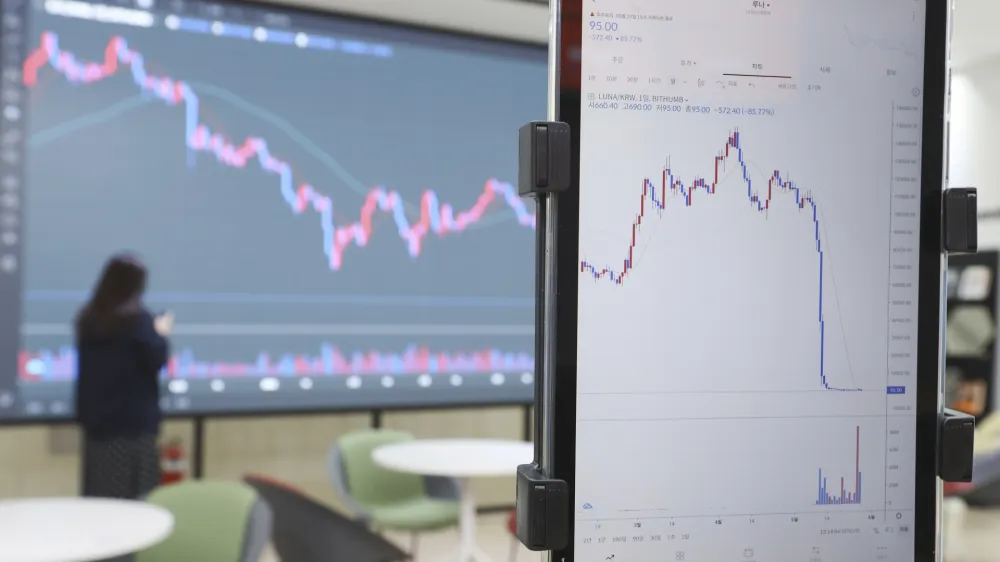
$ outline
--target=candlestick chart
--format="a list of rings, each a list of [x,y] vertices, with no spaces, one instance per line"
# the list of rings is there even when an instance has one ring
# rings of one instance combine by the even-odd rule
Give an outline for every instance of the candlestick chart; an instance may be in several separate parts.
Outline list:
[[[720,197],[745,197],[745,212],[756,214],[761,221],[767,221],[773,213],[794,213],[802,215],[799,232],[786,235],[812,239],[814,253],[812,262],[807,265],[812,271],[814,304],[803,316],[810,316],[815,340],[814,375],[797,387],[837,392],[861,392],[865,390],[855,382],[848,362],[832,377],[828,364],[831,350],[828,341],[832,332],[840,333],[842,317],[837,313],[832,326],[826,309],[839,301],[830,282],[825,280],[829,274],[819,205],[814,194],[790,178],[787,172],[775,169],[767,173],[765,182],[755,182],[743,145],[743,134],[735,129],[726,138],[722,149],[708,159],[712,172],[706,177],[695,176],[687,182],[669,161],[655,178],[643,177],[637,181],[638,209],[630,226],[629,238],[618,265],[601,265],[582,248],[579,269],[583,282],[595,283],[609,290],[626,291],[628,283],[636,275],[642,275],[636,269],[639,262],[639,237],[652,221],[670,222],[674,213],[681,213],[698,205],[713,205],[712,199]],[[720,185],[728,178],[736,178],[745,192],[735,193],[735,184],[724,188]],[[780,206],[776,204],[779,197],[791,204]],[[884,391],[874,384],[867,389],[879,392]],[[771,248],[761,248],[760,252],[773,253]],[[842,346],[836,352],[846,354]]]
[[[436,193],[428,190],[420,197],[418,221],[412,223],[407,219],[400,194],[380,186],[373,188],[365,197],[360,219],[337,227],[333,220],[333,200],[308,183],[295,184],[291,165],[272,154],[265,139],[251,136],[240,143],[234,143],[201,122],[199,97],[187,83],[169,77],[153,75],[147,72],[142,54],[131,49],[124,38],[115,35],[107,43],[104,60],[97,62],[80,62],[73,53],[60,48],[58,34],[44,31],[39,47],[28,56],[23,69],[24,83],[31,88],[37,84],[39,71],[48,65],[71,83],[88,84],[111,78],[127,67],[135,87],[171,106],[183,105],[186,146],[193,151],[212,153],[220,164],[243,169],[254,158],[264,172],[276,175],[282,197],[293,213],[298,214],[311,210],[319,215],[323,250],[331,270],[340,270],[343,264],[343,255],[347,245],[365,246],[372,235],[375,211],[391,214],[399,236],[404,242],[411,257],[419,257],[424,238],[431,233],[440,236],[460,233],[481,220],[490,204],[505,204],[515,216],[518,224],[528,228],[535,228],[535,216],[528,210],[512,185],[494,178],[488,179],[473,205],[466,210],[456,212],[451,204],[440,202]]]

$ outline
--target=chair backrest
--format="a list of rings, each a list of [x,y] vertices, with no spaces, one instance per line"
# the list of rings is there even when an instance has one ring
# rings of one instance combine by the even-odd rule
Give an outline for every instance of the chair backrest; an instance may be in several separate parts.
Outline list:
[[[381,446],[413,440],[413,436],[407,432],[388,430],[363,430],[344,435],[335,446],[334,458],[339,456],[347,493],[358,503],[365,507],[389,505],[425,495],[422,476],[397,472],[384,468],[375,462],[372,452]]]
[[[280,560],[292,562],[393,562],[409,560],[410,556],[388,541],[370,531],[364,526],[348,519],[316,501],[285,483],[266,476],[247,476],[243,480],[255,489],[271,507],[275,515],[272,544]]]
[[[135,562],[257,562],[270,539],[271,523],[271,511],[267,504],[259,499],[253,488],[238,482],[193,481],[173,484],[157,488],[147,497],[147,501],[170,511],[174,517],[174,531],[165,541],[137,554]]]

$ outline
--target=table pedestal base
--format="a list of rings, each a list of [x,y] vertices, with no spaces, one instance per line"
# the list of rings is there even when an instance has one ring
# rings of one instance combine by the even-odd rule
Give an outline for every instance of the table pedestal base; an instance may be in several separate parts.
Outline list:
[[[459,562],[491,562],[491,558],[476,544],[477,507],[475,495],[471,487],[471,480],[467,478],[458,478],[460,498],[460,518],[459,522],[460,540],[456,555]]]
[[[460,562],[492,562],[492,558],[477,546],[473,545],[471,551],[465,551],[460,548],[451,555],[446,558],[449,560],[457,560]]]

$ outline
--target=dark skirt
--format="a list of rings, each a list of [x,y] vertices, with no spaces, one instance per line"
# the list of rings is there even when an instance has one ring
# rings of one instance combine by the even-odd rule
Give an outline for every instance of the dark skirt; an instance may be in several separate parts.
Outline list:
[[[157,435],[144,435],[137,437],[124,437],[99,439],[88,436],[84,438],[82,495],[87,497],[138,500],[149,494],[160,483],[159,456],[157,446]],[[103,560],[98,562],[133,562],[134,557],[131,553],[123,556]]]
[[[97,439],[89,436],[84,439],[82,496],[91,497],[137,500],[144,497],[160,484],[159,456],[157,446],[157,435],[143,435],[138,437],[120,437],[104,439]]]

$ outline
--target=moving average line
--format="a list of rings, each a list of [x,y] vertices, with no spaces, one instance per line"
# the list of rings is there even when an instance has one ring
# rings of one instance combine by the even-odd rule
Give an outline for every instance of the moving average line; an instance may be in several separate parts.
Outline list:
[[[103,109],[78,117],[43,130],[31,135],[28,144],[30,148],[39,148],[51,142],[72,134],[109,121],[132,110],[149,104],[152,100],[144,99],[140,96],[134,96],[119,101]]]
[[[186,123],[186,144],[191,151],[211,152],[219,163],[242,169],[255,158],[263,170],[279,176],[282,196],[296,215],[311,209],[319,214],[323,235],[323,248],[331,270],[338,271],[342,267],[344,250],[350,245],[365,247],[371,237],[373,216],[378,211],[390,214],[396,223],[399,236],[406,242],[409,254],[413,259],[420,255],[424,238],[431,233],[442,235],[462,232],[482,219],[488,207],[496,200],[502,201],[514,212],[520,225],[534,229],[535,217],[526,207],[511,184],[494,179],[489,179],[471,209],[457,213],[449,204],[441,204],[433,191],[425,191],[420,200],[420,219],[412,225],[406,217],[403,199],[397,192],[378,187],[369,192],[362,207],[360,220],[351,224],[338,227],[333,224],[333,200],[308,184],[294,185],[290,165],[272,155],[264,138],[250,137],[237,146],[199,121],[199,98],[187,83],[166,77],[153,76],[146,73],[143,56],[129,48],[125,39],[117,36],[111,38],[105,49],[105,60],[101,63],[79,63],[71,52],[60,50],[57,34],[48,31],[42,33],[40,47],[29,55],[24,64],[24,84],[29,87],[35,86],[38,71],[48,64],[71,82],[89,84],[116,75],[122,65],[129,65],[134,83],[144,92],[150,93],[170,105],[184,104]]]
[[[188,85],[204,96],[217,98],[273,126],[284,133],[297,144],[327,167],[353,191],[365,196],[370,190],[330,155],[288,121],[259,106],[254,104],[223,88],[209,83],[189,81]],[[139,94],[121,100],[101,109],[88,113],[35,133],[29,138],[29,147],[39,148],[59,139],[110,121],[131,111],[152,103],[152,99]],[[517,219],[516,214],[492,214],[470,225],[469,230],[491,227]],[[402,205],[407,213],[418,213],[419,209],[411,203],[403,201]]]

